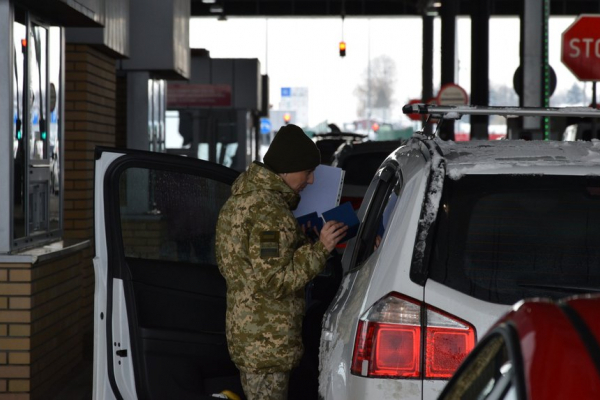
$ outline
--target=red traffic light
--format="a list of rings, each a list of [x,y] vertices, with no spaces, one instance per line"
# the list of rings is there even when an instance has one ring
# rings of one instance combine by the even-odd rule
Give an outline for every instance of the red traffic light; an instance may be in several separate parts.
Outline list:
[[[339,46],[339,51],[340,57],[344,57],[346,54],[346,43],[344,41],[340,41]]]
[[[372,124],[372,129],[375,133],[376,132],[378,131],[380,127],[378,123],[376,122]]]

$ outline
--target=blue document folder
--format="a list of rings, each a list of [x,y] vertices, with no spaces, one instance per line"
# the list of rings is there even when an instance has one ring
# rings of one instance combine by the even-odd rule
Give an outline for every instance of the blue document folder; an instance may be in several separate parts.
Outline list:
[[[297,217],[297,220],[300,225],[305,227],[305,231],[307,235],[313,240],[319,240],[319,234],[315,233],[313,227],[316,227],[318,233],[322,229],[323,225],[323,220],[316,212],[312,212],[312,213]]]
[[[348,226],[348,230],[342,242],[356,236],[360,222],[350,202],[346,202],[336,207],[322,213],[322,215],[325,221],[333,220],[338,222],[342,222]]]

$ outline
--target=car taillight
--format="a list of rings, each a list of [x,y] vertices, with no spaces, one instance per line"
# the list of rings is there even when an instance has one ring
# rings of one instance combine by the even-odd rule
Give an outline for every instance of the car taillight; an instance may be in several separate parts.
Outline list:
[[[353,374],[369,377],[445,379],[450,377],[475,344],[475,330],[473,326],[453,316],[404,296],[397,293],[391,293],[377,302],[360,319],[357,330],[351,370]],[[426,312],[422,312],[424,306]]]

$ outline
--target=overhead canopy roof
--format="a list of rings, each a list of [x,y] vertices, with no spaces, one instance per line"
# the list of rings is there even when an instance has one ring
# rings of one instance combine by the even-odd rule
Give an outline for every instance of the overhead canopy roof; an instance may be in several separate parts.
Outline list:
[[[342,15],[349,16],[420,16],[429,8],[433,7],[434,2],[440,3],[445,0],[300,0],[214,0],[214,4],[204,3],[208,0],[191,0],[191,16],[215,16],[222,14],[229,16],[243,16],[247,17],[268,16],[321,17]],[[600,13],[600,0],[550,0],[551,15],[575,16],[579,14],[590,13]],[[490,0],[491,14],[499,16],[518,16],[522,10],[524,0]],[[470,15],[472,2],[481,0],[455,0],[458,4],[458,15]],[[211,7],[216,8],[220,6],[224,11],[211,11]]]

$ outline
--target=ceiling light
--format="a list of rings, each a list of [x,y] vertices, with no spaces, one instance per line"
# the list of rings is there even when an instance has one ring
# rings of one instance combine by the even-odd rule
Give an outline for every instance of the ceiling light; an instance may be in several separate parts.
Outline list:
[[[222,13],[223,11],[223,7],[220,5],[214,5],[210,7],[210,12],[213,13]]]
[[[440,8],[442,5],[442,3],[440,2],[434,2],[433,5],[434,8]]]
[[[214,4],[216,0],[202,0],[202,3],[209,4]]]

